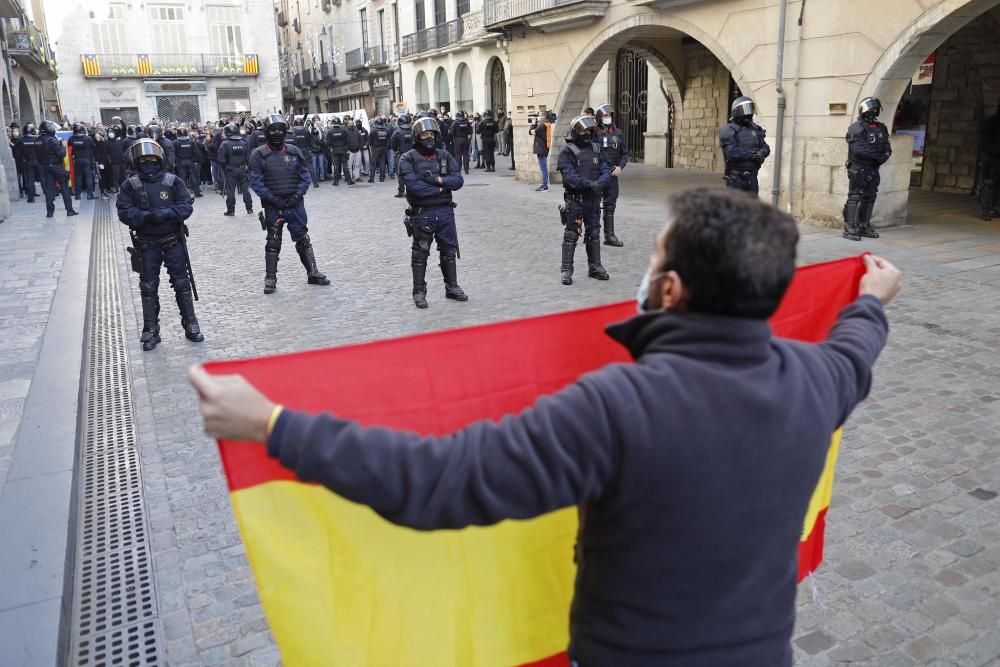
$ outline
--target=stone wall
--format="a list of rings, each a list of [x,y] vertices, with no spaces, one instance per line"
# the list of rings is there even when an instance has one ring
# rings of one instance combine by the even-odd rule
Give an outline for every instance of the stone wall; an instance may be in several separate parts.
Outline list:
[[[723,156],[718,144],[718,130],[728,119],[728,91],[731,73],[707,48],[697,43],[688,43],[683,46],[685,55],[683,113],[678,123],[675,135],[674,167],[721,171],[724,167]]]
[[[991,115],[1000,92],[1000,43],[996,38],[1000,25],[989,14],[976,19],[950,38],[938,49],[932,86],[921,189],[965,194],[974,190],[975,182],[979,127],[984,116]]]

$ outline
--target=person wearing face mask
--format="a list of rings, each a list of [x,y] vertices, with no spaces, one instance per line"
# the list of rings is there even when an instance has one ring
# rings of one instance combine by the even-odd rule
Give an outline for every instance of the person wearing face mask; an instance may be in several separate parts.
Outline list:
[[[719,130],[720,144],[723,151],[725,163],[724,181],[728,187],[744,191],[757,197],[759,189],[757,176],[759,169],[770,153],[770,149],[765,140],[766,132],[762,127],[753,122],[755,107],[753,100],[748,97],[739,97],[732,104],[730,121]]]
[[[306,210],[303,201],[312,180],[307,159],[304,152],[291,142],[286,143],[288,125],[279,114],[272,114],[265,124],[267,144],[254,150],[250,157],[249,180],[251,188],[260,197],[264,210],[259,215],[262,227],[267,234],[265,246],[265,270],[264,293],[269,294],[276,290],[277,268],[282,242],[283,228],[286,224],[307,275],[309,285],[330,285],[329,279],[319,271],[308,231]]]
[[[436,148],[440,138],[440,129],[437,121],[429,117],[416,119],[412,128],[416,146],[401,158],[399,167],[406,190],[406,196],[409,207],[406,212],[405,226],[413,239],[411,249],[411,265],[413,280],[413,299],[417,308],[427,308],[425,274],[432,241],[436,240],[445,287],[446,298],[462,302],[467,301],[467,296],[457,282],[458,243],[452,192],[461,189],[465,183],[457,161],[447,150]]]
[[[124,144],[121,134],[121,130],[118,125],[108,129],[108,138],[106,143],[110,186],[110,191],[114,193],[119,192],[121,183],[123,178],[124,156]]]
[[[202,342],[204,338],[195,314],[193,289],[186,243],[187,229],[184,222],[193,212],[192,199],[182,178],[166,171],[163,147],[150,138],[141,138],[130,147],[131,161],[138,173],[123,182],[116,203],[119,220],[130,228],[134,247],[130,249],[133,270],[138,273],[143,319],[143,328],[140,339],[144,351],[152,351],[161,341],[158,317],[160,309],[158,290],[161,268],[165,265],[174,291],[185,337],[191,342]]]
[[[605,245],[616,247],[623,247],[622,243],[615,234],[615,212],[619,194],[619,177],[629,160],[630,154],[624,134],[614,123],[614,113],[610,104],[603,104],[596,110],[595,117],[598,123],[598,142],[611,169],[611,178],[602,197],[603,206],[604,240]]]
[[[296,477],[371,508],[387,521],[419,530],[454,530],[540,516],[566,507],[578,514],[575,588],[569,609],[567,663],[585,667],[786,667],[792,665],[798,552],[804,518],[835,432],[872,389],[873,368],[890,331],[884,307],[901,288],[901,273],[887,261],[867,255],[858,298],[842,310],[825,343],[812,344],[773,337],[769,321],[794,275],[798,233],[795,219],[770,205],[721,188],[696,188],[669,195],[669,224],[656,240],[648,311],[605,330],[635,363],[611,363],[543,396],[521,411],[434,435],[361,424],[316,405],[315,413],[280,407],[238,375],[215,376],[196,366],[188,373],[200,396],[205,432],[213,438],[250,442]],[[568,351],[577,340],[555,342]]]
[[[64,166],[64,161],[67,151],[65,145],[56,135],[59,127],[54,121],[46,120],[40,124],[41,136],[41,147],[38,151],[41,168],[46,204],[46,217],[53,218],[55,209],[55,198],[58,190],[61,194],[67,216],[76,216],[78,212],[73,209],[68,181],[69,175]]]
[[[872,223],[872,215],[880,182],[879,168],[890,158],[892,151],[889,132],[886,125],[877,120],[882,108],[881,102],[877,98],[865,97],[859,104],[857,121],[850,126],[846,135],[848,150],[847,168],[849,183],[848,197],[843,210],[844,222],[843,238],[857,242],[862,238],[880,238]]]
[[[565,148],[561,149],[558,158],[558,169],[563,176],[564,194],[564,205],[559,208],[565,230],[562,245],[561,282],[565,285],[571,285],[574,269],[574,258],[577,241],[583,233],[588,260],[588,276],[600,280],[609,280],[609,275],[601,263],[600,228],[600,205],[601,197],[611,177],[611,171],[598,145],[592,141],[596,124],[594,119],[584,114],[573,119]]]

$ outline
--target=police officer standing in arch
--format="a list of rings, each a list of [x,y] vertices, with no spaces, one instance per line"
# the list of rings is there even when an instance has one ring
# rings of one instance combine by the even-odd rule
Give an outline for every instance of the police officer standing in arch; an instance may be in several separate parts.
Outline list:
[[[414,122],[412,130],[416,146],[401,157],[399,165],[408,203],[406,222],[407,230],[413,239],[411,250],[411,265],[413,280],[413,300],[417,308],[427,308],[425,274],[432,241],[436,240],[445,287],[446,298],[462,302],[467,301],[467,296],[457,282],[457,266],[458,244],[452,192],[461,189],[465,183],[457,161],[447,150],[436,148],[441,136],[437,120],[424,116]]]
[[[45,120],[40,124],[41,136],[41,147],[39,151],[39,160],[42,171],[43,187],[46,203],[46,217],[54,217],[56,190],[58,184],[68,217],[78,215],[72,205],[72,198],[69,191],[68,179],[69,175],[64,166],[64,160],[67,151],[62,141],[55,135],[59,128],[57,124],[50,120]]]
[[[558,158],[558,170],[562,173],[564,189],[564,206],[559,207],[565,229],[562,245],[561,279],[563,285],[571,285],[574,268],[574,256],[577,241],[583,232],[588,261],[588,276],[600,280],[609,280],[609,275],[601,264],[600,211],[601,197],[611,179],[611,171],[600,148],[593,140],[596,123],[594,119],[584,114],[573,119],[566,145],[560,152]]]
[[[287,124],[280,114],[272,114],[266,121],[265,130],[267,144],[254,150],[251,156],[249,180],[254,192],[260,197],[264,210],[259,216],[267,234],[265,246],[265,271],[264,294],[275,292],[277,279],[277,268],[282,242],[283,228],[286,224],[307,275],[308,285],[330,285],[330,281],[318,269],[308,230],[306,213],[303,201],[312,180],[306,155],[294,144],[286,144]]]
[[[880,181],[879,167],[887,161],[892,153],[888,128],[876,119],[881,112],[882,106],[878,98],[866,97],[859,103],[859,119],[849,127],[846,137],[848,148],[848,159],[847,164],[849,183],[848,198],[844,208],[844,230],[842,236],[849,240],[860,241],[861,237],[878,238],[879,234],[874,229],[871,219]]]
[[[765,140],[766,133],[763,128],[752,121],[756,106],[750,97],[741,96],[734,101],[731,107],[731,117],[729,122],[719,130],[719,138],[725,161],[725,182],[728,187],[741,190],[757,196],[759,190],[757,172],[770,153],[770,149]]]
[[[235,216],[235,195],[237,188],[241,194],[248,214],[253,212],[252,199],[248,182],[247,165],[250,152],[236,125],[231,123],[225,126],[224,131],[226,138],[219,150],[219,162],[225,178],[226,196],[226,209],[225,216]]]
[[[160,307],[158,292],[160,269],[165,264],[173,288],[186,339],[201,343],[204,339],[194,311],[193,287],[185,238],[187,230],[184,222],[193,212],[192,200],[182,179],[166,171],[163,148],[151,138],[141,138],[130,147],[131,161],[137,173],[123,183],[116,202],[119,219],[131,228],[135,248],[130,249],[133,269],[138,273],[144,327],[140,339],[144,351],[151,351],[161,342],[158,318]]]
[[[595,117],[598,124],[598,142],[611,169],[611,176],[602,198],[603,203],[604,245],[616,247],[623,247],[622,243],[615,234],[615,214],[616,206],[619,196],[619,177],[629,160],[630,154],[624,134],[614,123],[614,113],[610,104],[603,104],[596,110]]]

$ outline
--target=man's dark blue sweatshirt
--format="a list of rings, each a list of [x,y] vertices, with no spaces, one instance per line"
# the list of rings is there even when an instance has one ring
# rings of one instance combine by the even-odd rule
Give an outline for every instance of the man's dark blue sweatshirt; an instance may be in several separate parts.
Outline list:
[[[317,482],[348,499],[368,505],[391,522],[424,530],[491,524],[507,519],[524,519],[574,505],[582,506],[577,558],[578,569],[570,621],[570,656],[584,667],[773,667],[792,664],[790,640],[794,624],[798,544],[808,501],[821,473],[832,434],[870,390],[873,364],[886,341],[888,326],[880,301],[864,295],[845,308],[826,342],[810,344],[774,338],[766,321],[685,313],[644,314],[609,329],[609,334],[630,349],[635,364],[614,364],[585,376],[518,415],[475,423],[445,438],[361,426],[333,416],[284,411],[268,440],[269,452],[306,482]]]

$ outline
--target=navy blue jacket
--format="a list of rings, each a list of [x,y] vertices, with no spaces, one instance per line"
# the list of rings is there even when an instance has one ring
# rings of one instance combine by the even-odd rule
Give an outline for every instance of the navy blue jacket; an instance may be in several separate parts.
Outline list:
[[[183,222],[193,214],[192,200],[183,179],[161,170],[154,176],[138,176],[147,192],[150,208],[146,209],[141,208],[141,201],[133,190],[129,179],[122,183],[116,203],[119,220],[133,229],[142,237],[154,238],[178,232]],[[144,223],[143,219],[149,211],[165,209],[169,212],[157,222]],[[166,199],[157,195],[166,188],[172,191]],[[170,180],[170,186],[166,185],[165,180]]]
[[[885,163],[891,156],[892,152],[888,129],[883,123],[877,121],[870,123],[863,119],[859,119],[850,126],[846,135],[849,152],[849,162],[870,167],[878,167]]]
[[[827,342],[810,344],[774,338],[766,321],[687,313],[644,313],[608,331],[631,351],[635,364],[613,364],[584,376],[561,392],[540,398],[533,407],[497,422],[481,421],[443,438],[361,425],[329,415],[283,411],[269,439],[268,452],[305,482],[318,482],[349,500],[370,506],[389,521],[422,530],[456,528],[538,516],[560,508],[582,506],[577,553],[578,571],[571,614],[571,657],[585,667],[778,667],[792,665],[791,639],[795,614],[797,551],[808,503],[825,462],[831,436],[870,390],[873,365],[886,340],[888,327],[880,301],[865,295],[844,309]]]

